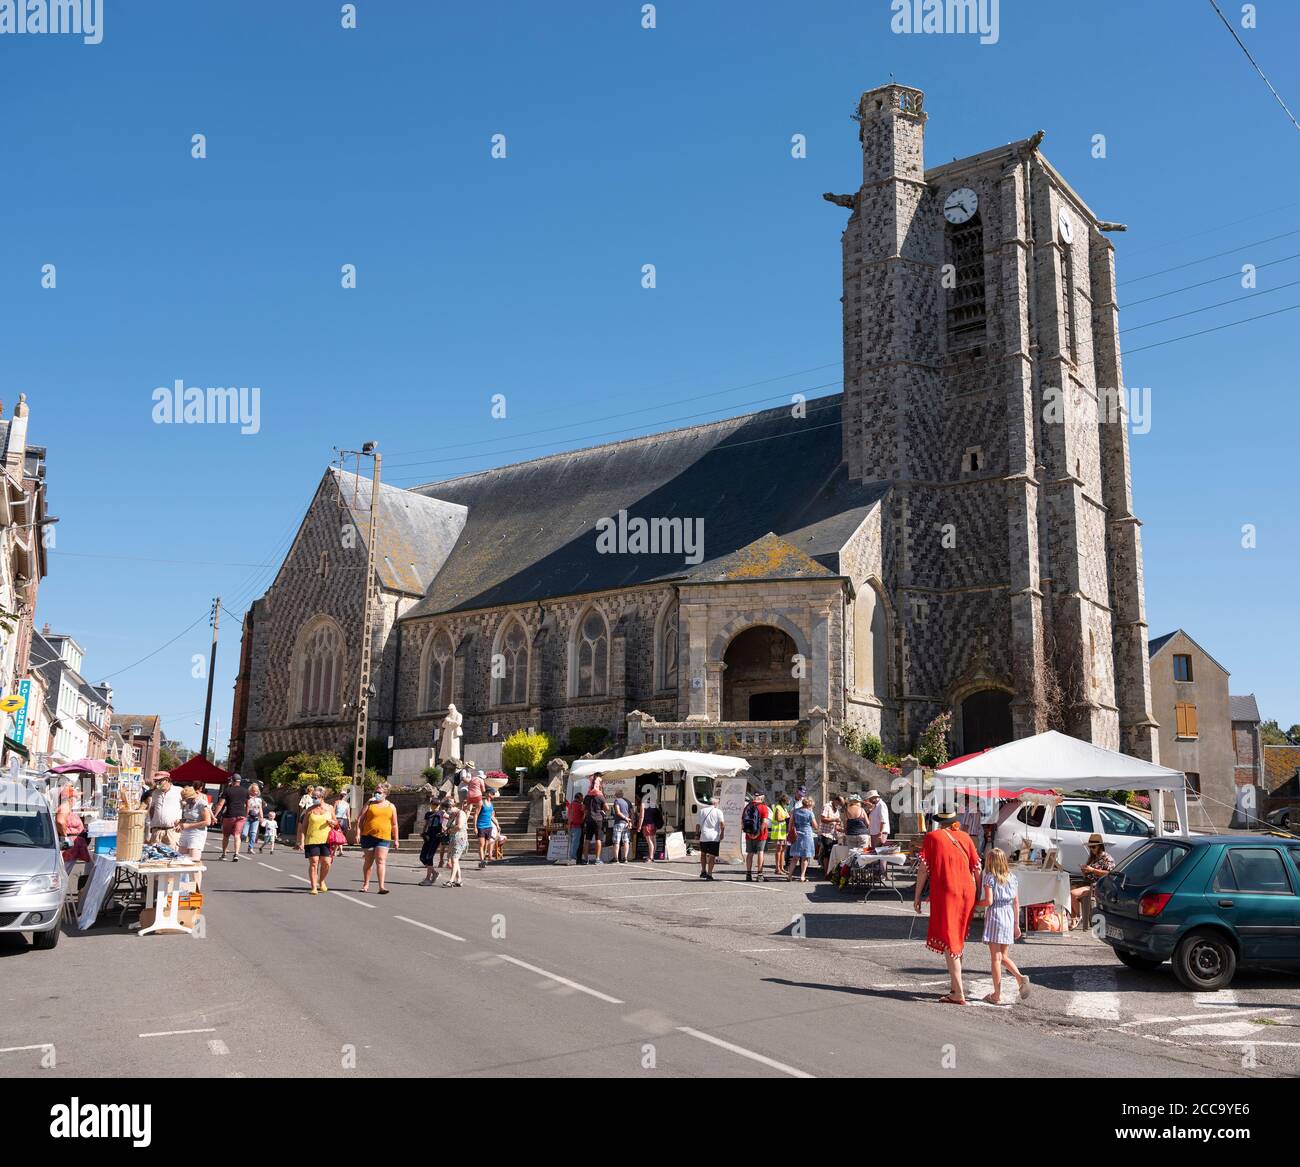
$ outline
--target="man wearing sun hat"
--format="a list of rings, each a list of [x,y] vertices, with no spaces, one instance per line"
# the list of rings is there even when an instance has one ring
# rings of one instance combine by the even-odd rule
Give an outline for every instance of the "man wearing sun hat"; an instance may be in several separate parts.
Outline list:
[[[865,796],[868,812],[868,830],[873,848],[878,848],[886,844],[891,826],[888,809],[878,790],[870,789]]]

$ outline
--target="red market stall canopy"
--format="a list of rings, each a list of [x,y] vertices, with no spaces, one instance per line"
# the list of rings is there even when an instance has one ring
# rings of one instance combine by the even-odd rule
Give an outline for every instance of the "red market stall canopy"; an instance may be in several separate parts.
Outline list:
[[[1146,790],[1151,791],[1153,815],[1159,833],[1163,816],[1156,808],[1165,791],[1173,793],[1182,831],[1187,832],[1186,778],[1182,772],[1123,754],[1053,731],[1049,731],[1005,744],[936,771],[935,788],[947,791],[968,790],[975,793],[997,790],[1005,797],[1014,797],[1024,791],[1056,790],[1064,793],[1110,790]]]
[[[205,785],[211,784],[223,786],[231,778],[232,774],[212,764],[200,755],[196,755],[170,772],[171,782],[176,786],[190,785],[201,791]]]

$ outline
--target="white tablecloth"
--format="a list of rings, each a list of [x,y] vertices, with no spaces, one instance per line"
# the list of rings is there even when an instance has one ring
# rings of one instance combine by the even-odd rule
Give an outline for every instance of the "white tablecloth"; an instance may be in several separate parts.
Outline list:
[[[901,853],[869,854],[864,856],[867,861],[900,867],[906,863],[907,855]],[[841,864],[856,850],[862,849],[840,844],[833,847],[830,854],[830,868],[833,872]]]
[[[1053,902],[1061,912],[1068,912],[1070,904],[1070,879],[1067,872],[1017,867],[1012,867],[1012,872],[1017,876],[1019,901],[1022,908],[1031,904]]]

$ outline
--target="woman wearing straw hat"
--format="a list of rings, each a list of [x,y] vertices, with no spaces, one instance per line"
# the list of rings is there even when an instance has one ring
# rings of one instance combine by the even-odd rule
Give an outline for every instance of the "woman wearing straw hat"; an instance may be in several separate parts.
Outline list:
[[[214,821],[207,799],[193,786],[187,785],[182,788],[179,818],[181,826],[178,843],[178,851],[182,857],[197,863],[201,862],[208,829]],[[201,885],[201,873],[195,873],[193,878],[196,888]]]
[[[1080,924],[1083,902],[1090,898],[1098,881],[1114,867],[1115,862],[1112,856],[1105,850],[1103,836],[1092,832],[1087,841],[1088,854],[1081,867],[1081,874],[1087,882],[1083,886],[1071,889],[1071,928],[1076,928]]]
[[[959,826],[957,815],[949,810],[934,815],[935,828],[926,835],[922,847],[921,864],[914,894],[914,907],[917,914],[921,913],[922,896],[928,884],[930,891],[930,912],[926,946],[945,955],[950,979],[950,992],[939,999],[944,1003],[966,1005],[962,977],[961,958],[975,903],[975,883],[980,873],[980,860],[973,841]]]

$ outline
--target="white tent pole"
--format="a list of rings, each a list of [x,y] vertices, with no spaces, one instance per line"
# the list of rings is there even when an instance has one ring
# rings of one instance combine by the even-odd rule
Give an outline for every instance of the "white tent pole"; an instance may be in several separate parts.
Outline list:
[[[1189,823],[1186,785],[1174,793],[1174,799],[1179,821],[1181,835],[1186,838],[1189,833]]]
[[[1149,795],[1154,820],[1155,836],[1160,838],[1164,833],[1164,790],[1150,790]]]

